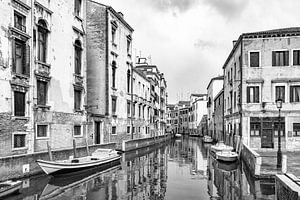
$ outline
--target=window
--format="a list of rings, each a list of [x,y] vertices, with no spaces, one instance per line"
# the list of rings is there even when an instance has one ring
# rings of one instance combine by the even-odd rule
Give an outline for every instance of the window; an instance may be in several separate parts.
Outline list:
[[[293,123],[293,136],[300,136],[300,123]]]
[[[77,75],[81,75],[81,57],[82,51],[81,42],[78,40],[76,40],[74,45],[74,49],[75,55],[74,54],[75,60],[75,74]]]
[[[236,92],[234,92],[234,108],[236,108]]]
[[[141,105],[138,105],[138,115],[140,119],[141,116]]]
[[[279,126],[279,124],[278,122],[274,122],[274,136],[278,136]],[[285,123],[283,122],[280,123],[281,124],[280,128],[281,136],[285,136]]]
[[[20,74],[24,74],[29,75],[29,70],[28,68],[29,66],[27,58],[27,52],[25,52],[30,50],[26,50],[26,43],[20,40],[16,40],[18,39],[14,40],[13,41],[13,72]],[[29,51],[28,53],[28,59],[29,57]]]
[[[47,134],[47,130],[48,126],[46,125],[37,125],[37,138],[43,138],[49,136]]]
[[[132,113],[133,116],[135,116],[135,104],[131,105],[133,106]]]
[[[130,126],[127,126],[127,133],[130,134]]]
[[[272,54],[272,66],[288,66],[289,64],[289,51],[273,51]]]
[[[74,107],[75,111],[77,111],[81,110],[81,92],[83,91],[75,89],[74,92]]]
[[[141,127],[138,127],[138,132],[141,133]]]
[[[135,127],[132,127],[132,132],[134,135],[135,131]]]
[[[39,20],[38,25],[38,60],[42,62],[46,63],[46,59],[47,43],[47,37],[48,31],[47,26],[44,20]]]
[[[114,115],[116,113],[117,99],[116,97],[112,97],[112,114]]]
[[[17,116],[25,116],[25,93],[16,91],[14,93],[14,115]]]
[[[259,86],[248,86],[247,89],[247,103],[259,103]]]
[[[130,71],[128,68],[127,73],[127,92],[130,93],[130,80],[131,74],[130,76]]]
[[[75,0],[74,5],[74,12],[75,16],[80,16],[81,10],[81,0]]]
[[[250,67],[259,67],[259,52],[250,52]]]
[[[115,45],[117,44],[115,44],[116,32],[116,28],[114,27],[112,27],[112,32],[111,30],[112,38],[112,44]]]
[[[17,12],[14,12],[14,27],[24,32],[26,32],[26,17]]]
[[[293,65],[300,65],[300,50],[294,50],[293,53]]]
[[[300,85],[296,85],[298,86],[290,86],[290,102],[300,102]]]
[[[127,101],[127,115],[129,116],[131,112],[130,113],[131,108],[131,104],[130,101]]]
[[[114,60],[112,63],[112,87],[115,88],[116,86],[115,82],[116,76],[116,63]]]
[[[81,125],[75,125],[74,128],[74,136],[81,136],[82,135],[81,132]]]
[[[276,90],[275,93],[276,97],[275,95],[275,101],[279,99],[281,99],[284,103],[285,101],[285,86],[276,86],[275,89]]]
[[[110,134],[115,135],[116,133],[116,126],[112,126],[112,133]]]
[[[37,83],[37,104],[40,105],[46,105],[47,93],[47,82],[41,81],[38,80]]]
[[[127,37],[127,55],[130,56],[131,54],[131,36],[129,37]]]
[[[13,147],[14,148],[23,148],[25,147],[25,143],[26,135],[24,134],[14,134],[13,137],[13,142],[14,140]]]

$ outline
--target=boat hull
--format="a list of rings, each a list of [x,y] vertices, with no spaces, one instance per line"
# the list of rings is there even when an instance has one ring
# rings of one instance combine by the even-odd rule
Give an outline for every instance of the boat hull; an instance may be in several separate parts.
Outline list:
[[[220,161],[227,162],[235,162],[238,158],[238,154],[234,152],[227,153],[221,152],[217,152],[216,155],[216,159]]]
[[[14,181],[6,181],[8,182],[0,183],[0,187],[3,184],[7,185],[7,187],[3,187],[3,189],[0,189],[0,198],[3,197],[7,196],[11,194],[16,193],[21,189],[22,182],[20,181],[12,182]]]
[[[36,161],[46,174],[53,174],[51,175],[66,173],[77,171],[102,165],[103,165],[117,161],[121,162],[120,161],[121,156],[117,155],[119,156],[110,157],[105,159],[94,160],[89,162],[79,163],[59,163],[54,161],[50,161],[38,160]]]

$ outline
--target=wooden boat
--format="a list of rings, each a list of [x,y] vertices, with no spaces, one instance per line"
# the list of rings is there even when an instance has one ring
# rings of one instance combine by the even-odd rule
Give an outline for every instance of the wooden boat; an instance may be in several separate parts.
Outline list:
[[[203,142],[206,143],[212,143],[213,142],[213,138],[212,140],[211,136],[205,135],[203,138]]]
[[[228,162],[233,162],[237,160],[238,158],[238,154],[236,152],[228,151],[219,151],[221,152],[216,152],[216,159],[221,161]]]
[[[221,141],[222,142],[218,142],[216,145],[212,145],[211,147],[211,151],[217,153],[215,152],[224,151],[233,151],[233,147],[223,144],[225,143]]]
[[[110,149],[98,149],[90,156],[89,156],[77,158],[65,160],[51,161],[41,160],[37,160],[38,165],[41,167],[46,174],[55,174],[71,172],[84,169],[101,165],[110,163],[116,161],[120,161],[121,156],[119,155],[117,151]]]
[[[17,192],[21,189],[22,181],[14,181],[8,180],[10,181],[0,182],[0,197],[3,197]]]

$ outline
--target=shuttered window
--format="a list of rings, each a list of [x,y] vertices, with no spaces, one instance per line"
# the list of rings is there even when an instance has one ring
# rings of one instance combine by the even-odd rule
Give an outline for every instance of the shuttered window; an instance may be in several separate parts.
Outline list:
[[[247,103],[259,103],[259,86],[248,86],[247,89]]]
[[[300,136],[300,123],[293,123],[293,136]]]
[[[16,91],[14,93],[14,115],[17,116],[25,116],[25,93]]]
[[[115,114],[116,112],[117,101],[116,97],[112,97],[112,114]]]
[[[37,83],[37,104],[40,105],[46,105],[47,95],[47,82],[41,81],[38,80]]]
[[[43,20],[39,20],[38,25],[38,60],[42,62],[46,63],[46,59],[47,45],[47,36],[48,32],[46,22]]]
[[[81,8],[81,0],[75,0],[74,5],[74,12],[75,16],[80,16]]]
[[[75,111],[77,111],[81,110],[81,90],[76,90],[75,88],[74,93],[74,107]]]
[[[250,52],[250,67],[259,67],[259,52]]]
[[[300,65],[300,50],[294,50],[293,53],[293,65]]]
[[[289,64],[289,51],[273,51],[272,54],[272,66],[288,66]]]
[[[300,86],[290,86],[290,102],[300,102]]]
[[[81,43],[78,39],[77,41],[76,39],[74,47],[75,55],[74,54],[75,60],[75,74],[77,75],[81,75],[81,61],[82,57],[81,59],[82,51]]]
[[[74,128],[74,136],[81,136],[81,125],[75,125]]]

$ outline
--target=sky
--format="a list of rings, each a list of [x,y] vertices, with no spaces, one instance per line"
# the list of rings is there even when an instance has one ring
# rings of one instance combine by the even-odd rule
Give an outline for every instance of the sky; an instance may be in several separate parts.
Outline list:
[[[222,67],[233,46],[232,40],[237,40],[242,33],[261,31],[280,28],[300,26],[300,16],[299,12],[300,4],[300,0],[192,0],[97,0],[102,3],[111,6],[117,11],[124,13],[124,19],[134,28],[133,41],[133,51],[145,57],[150,57],[150,63],[158,66],[160,72],[164,73],[167,83],[168,103],[175,103],[181,100],[188,100],[190,93],[207,93],[206,89],[211,78],[223,74]]]

